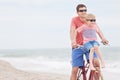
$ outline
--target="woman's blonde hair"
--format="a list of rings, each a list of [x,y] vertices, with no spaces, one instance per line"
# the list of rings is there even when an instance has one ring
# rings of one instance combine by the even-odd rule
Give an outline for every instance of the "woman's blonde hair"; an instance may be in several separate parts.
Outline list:
[[[95,15],[91,13],[87,13],[89,14],[86,14],[86,19],[93,19],[94,18],[95,20]]]

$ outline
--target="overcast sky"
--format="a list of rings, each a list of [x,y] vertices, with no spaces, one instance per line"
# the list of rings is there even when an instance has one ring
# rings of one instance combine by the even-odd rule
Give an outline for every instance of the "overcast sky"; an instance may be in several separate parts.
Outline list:
[[[76,16],[76,11],[75,9],[77,4],[79,3],[83,3],[87,5],[88,9],[88,13],[92,13],[96,15],[97,22],[98,24],[105,36],[110,42],[110,46],[115,47],[115,46],[118,47],[120,43],[120,35],[119,37],[120,31],[120,9],[119,11],[120,5],[120,1],[118,0],[93,0],[95,1],[85,0],[82,1],[78,0],[0,0],[0,49],[30,49],[49,48],[70,48],[70,42],[69,33],[71,18],[74,16]]]

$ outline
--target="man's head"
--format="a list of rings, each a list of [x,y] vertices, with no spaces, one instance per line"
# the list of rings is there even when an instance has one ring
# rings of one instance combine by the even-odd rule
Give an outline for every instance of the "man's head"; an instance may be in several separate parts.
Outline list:
[[[78,16],[82,17],[81,18],[85,17],[87,11],[87,7],[83,4],[78,4],[76,8],[76,9]]]

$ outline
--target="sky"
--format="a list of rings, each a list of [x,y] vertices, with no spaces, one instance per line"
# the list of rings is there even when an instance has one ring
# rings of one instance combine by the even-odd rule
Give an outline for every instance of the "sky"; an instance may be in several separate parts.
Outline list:
[[[76,8],[77,4],[81,3],[85,4],[88,8],[88,13],[93,13],[95,16],[96,14],[97,23],[101,29],[104,35],[109,41],[109,45],[112,47],[120,47],[120,35],[119,37],[120,31],[120,9],[119,11],[120,5],[119,6],[120,2],[119,0],[72,0],[0,0],[0,49],[31,49],[50,48],[69,48],[71,47],[70,43],[70,39],[69,34],[71,18],[75,16],[77,16],[75,8]]]

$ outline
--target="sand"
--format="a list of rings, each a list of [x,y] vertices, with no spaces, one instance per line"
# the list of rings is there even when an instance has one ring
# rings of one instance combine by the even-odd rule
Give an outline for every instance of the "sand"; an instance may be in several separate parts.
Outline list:
[[[71,76],[63,74],[59,74],[47,72],[41,72],[39,71],[40,72],[35,72],[31,71],[33,72],[27,71],[19,70],[14,67],[9,63],[5,61],[1,60],[0,61],[0,80],[70,80],[69,77]],[[119,73],[115,73],[111,72],[103,71],[104,80],[120,80],[120,76],[119,78],[120,74]]]
[[[0,60],[0,80],[69,80],[69,76],[58,74],[49,73],[37,72],[32,72],[19,70],[15,68],[9,63],[5,61]]]

